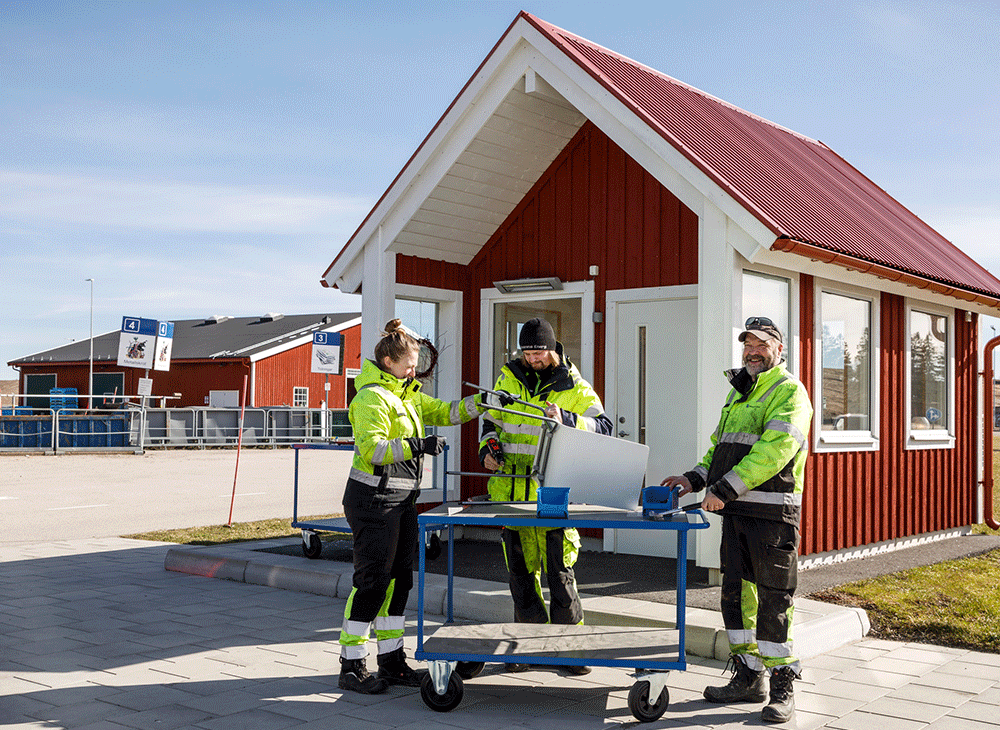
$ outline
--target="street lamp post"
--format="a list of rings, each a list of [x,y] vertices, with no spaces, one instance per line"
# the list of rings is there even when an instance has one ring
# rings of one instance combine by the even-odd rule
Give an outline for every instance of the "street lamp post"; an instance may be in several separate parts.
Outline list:
[[[85,280],[90,282],[90,342],[89,369],[88,392],[88,408],[93,410],[93,333],[94,281],[93,277]]]

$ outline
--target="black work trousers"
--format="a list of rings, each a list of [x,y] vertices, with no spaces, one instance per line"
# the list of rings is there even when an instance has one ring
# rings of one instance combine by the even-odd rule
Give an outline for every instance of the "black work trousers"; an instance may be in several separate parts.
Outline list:
[[[792,654],[791,630],[794,594],[797,583],[797,566],[799,535],[798,526],[790,523],[726,514],[723,518],[720,558],[723,575],[721,609],[732,653],[743,656],[751,668],[758,669],[788,664],[798,666]]]
[[[561,528],[544,530],[544,567],[537,549],[529,550],[528,559],[522,541],[522,530],[506,528],[501,533],[509,574],[509,585],[514,605],[515,621],[525,623],[580,624],[583,619],[583,612],[576,585],[573,566],[566,563],[564,550],[565,530]],[[543,566],[547,577],[551,607],[551,614],[547,611],[541,591],[540,576]],[[543,531],[537,527],[523,530],[526,539],[535,539]]]
[[[356,590],[350,609],[349,620],[366,623],[374,620],[384,601],[391,581],[395,581],[388,611],[389,616],[402,616],[413,584],[413,559],[418,539],[417,513],[415,508],[416,492],[411,492],[400,501],[395,499],[388,500],[371,488],[350,480],[344,502],[344,512],[354,536],[354,564],[353,585]]]

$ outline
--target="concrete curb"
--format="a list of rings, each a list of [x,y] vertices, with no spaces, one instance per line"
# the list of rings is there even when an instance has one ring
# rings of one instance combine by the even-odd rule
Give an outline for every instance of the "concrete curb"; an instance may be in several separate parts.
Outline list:
[[[352,589],[353,564],[327,560],[307,560],[301,557],[264,552],[266,548],[289,544],[283,540],[205,547],[178,546],[168,550],[164,563],[166,570],[257,585],[347,599]],[[807,659],[863,638],[870,628],[867,614],[861,609],[798,598],[795,602],[795,651],[798,658]],[[617,597],[581,594],[586,623],[592,625],[674,627],[675,606]],[[513,618],[507,584],[460,577],[454,577],[453,616],[457,619],[486,623],[511,622]],[[686,654],[724,660],[729,656],[729,645],[720,612],[688,607],[686,611]],[[447,577],[425,572],[424,609],[428,615],[446,616]],[[406,608],[416,612],[418,592],[412,590]]]

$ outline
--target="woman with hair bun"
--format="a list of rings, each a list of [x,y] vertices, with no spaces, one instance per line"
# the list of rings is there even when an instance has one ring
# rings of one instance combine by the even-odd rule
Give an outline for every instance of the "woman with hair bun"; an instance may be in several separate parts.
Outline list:
[[[353,430],[355,453],[343,500],[345,514],[354,536],[354,586],[347,603],[339,641],[341,648],[339,687],[366,694],[384,693],[390,683],[418,687],[423,676],[407,665],[403,647],[404,611],[413,581],[413,556],[418,540],[416,503],[423,469],[423,455],[440,455],[446,440],[439,435],[424,436],[424,425],[453,426],[472,420],[483,410],[479,394],[448,403],[422,393],[416,374],[420,337],[397,319],[388,322],[371,360],[364,361],[361,373],[356,379],[357,392],[348,409]],[[378,674],[373,677],[366,668],[367,639],[373,627],[377,638]]]

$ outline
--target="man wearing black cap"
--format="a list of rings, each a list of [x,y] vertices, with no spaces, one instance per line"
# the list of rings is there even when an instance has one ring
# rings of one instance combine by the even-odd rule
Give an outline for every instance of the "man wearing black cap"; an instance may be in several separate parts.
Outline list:
[[[580,539],[576,528],[504,528],[502,536],[516,621],[530,623],[580,624],[583,620],[583,611],[577,591],[573,567],[579,555]],[[508,361],[502,368],[494,389],[545,408],[545,414],[565,426],[611,435],[612,425],[597,394],[566,356],[550,324],[545,319],[535,318],[523,324],[519,335],[520,357]],[[541,429],[538,419],[494,410],[484,414],[480,459],[486,469],[499,473],[489,479],[488,489],[491,501],[535,500],[537,485],[530,477]],[[547,610],[542,593],[541,576],[544,567],[552,604]],[[538,410],[513,402],[506,409],[538,414]],[[585,666],[567,666],[565,670],[576,675],[591,671]],[[510,664],[507,669],[515,671],[526,669],[526,665]]]
[[[692,471],[665,479],[662,486],[681,486],[680,494],[707,489],[701,508],[722,514],[721,562],[723,577],[721,604],[735,674],[726,686],[705,688],[704,697],[713,703],[762,702],[768,697],[764,673],[770,672],[769,703],[763,708],[761,718],[767,722],[786,722],[794,716],[793,680],[800,676],[800,665],[792,653],[791,625],[796,582],[802,488],[813,409],[804,386],[783,367],[783,337],[777,326],[767,317],[750,317],[738,338],[743,344],[743,368],[725,372],[732,386],[706,456]]]

